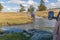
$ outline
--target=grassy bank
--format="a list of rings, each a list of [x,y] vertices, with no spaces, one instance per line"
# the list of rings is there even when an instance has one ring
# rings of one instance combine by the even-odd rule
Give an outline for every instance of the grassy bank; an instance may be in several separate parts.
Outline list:
[[[9,25],[16,25],[28,23],[31,23],[31,17],[27,14],[18,13],[10,12],[5,13],[7,12],[3,13],[0,13],[0,26]]]
[[[8,34],[4,36],[0,36],[0,40],[29,40],[30,38],[30,36],[28,37],[22,33],[16,33],[12,34]]]

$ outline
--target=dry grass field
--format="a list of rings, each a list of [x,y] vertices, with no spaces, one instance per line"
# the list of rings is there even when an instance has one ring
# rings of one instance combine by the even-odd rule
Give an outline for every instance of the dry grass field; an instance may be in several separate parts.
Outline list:
[[[34,15],[41,17],[47,18],[48,16],[48,11],[39,11],[34,13],[36,14]],[[54,11],[54,16],[56,17],[58,15],[58,11]]]
[[[21,24],[30,23],[31,21],[31,17],[27,14],[23,13],[25,14],[11,12],[3,12],[1,13],[0,14],[0,26],[9,25],[16,25]]]
[[[20,13],[10,12],[0,12],[0,26],[9,25],[16,25],[28,23],[29,23],[33,22],[31,21],[32,19],[29,14],[30,13],[24,12]],[[39,12],[35,12],[35,16],[37,16],[47,18],[48,16],[48,11],[37,11]],[[54,16],[57,16],[58,12],[56,10],[54,13]]]

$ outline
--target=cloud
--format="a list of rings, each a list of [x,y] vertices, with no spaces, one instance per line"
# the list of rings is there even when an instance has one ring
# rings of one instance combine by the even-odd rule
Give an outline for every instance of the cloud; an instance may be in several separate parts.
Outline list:
[[[5,8],[1,11],[8,12],[6,11],[11,11],[11,9],[9,8]]]
[[[24,1],[20,0],[10,0],[6,2],[3,3],[10,4],[15,4],[19,5],[19,6],[13,8],[12,9],[10,5],[10,7],[8,6],[4,6],[3,12],[4,10],[5,12],[8,11],[18,11],[20,7],[19,8],[20,5],[21,3],[25,8],[27,10],[31,4],[32,5],[37,9],[38,3],[33,1],[33,0]]]
[[[33,5],[36,11],[38,8],[39,3],[38,5],[38,3],[32,0],[23,1],[21,0],[10,0],[6,2],[0,1],[0,3],[5,4],[9,4],[9,5],[5,6],[6,5],[3,5],[4,7],[3,11],[17,11],[21,8],[19,6],[20,6],[21,3],[25,8],[27,10],[31,4],[32,5]],[[10,4],[11,4],[14,4],[20,5],[18,6],[16,7],[16,5],[13,9],[12,6],[13,5],[9,6]],[[44,0],[44,2],[50,2],[48,0]],[[52,6],[54,5],[52,4],[51,4]]]
[[[17,11],[21,8],[17,7],[14,7],[14,8],[6,6],[5,5],[2,11],[5,12],[19,12]]]
[[[56,0],[59,2],[60,0]]]
[[[2,4],[6,2],[0,1],[1,4],[2,2]]]
[[[51,6],[56,7],[56,4],[54,3],[50,3]]]
[[[44,0],[44,2],[50,2],[48,0]]]
[[[17,0],[11,0],[6,3],[15,3],[13,4],[17,3],[15,4],[21,4],[32,5],[38,5],[38,3],[33,1],[34,0],[29,0],[26,2],[27,1]]]
[[[57,0],[57,2],[53,3],[54,2],[47,4],[47,8],[60,8],[60,0]]]

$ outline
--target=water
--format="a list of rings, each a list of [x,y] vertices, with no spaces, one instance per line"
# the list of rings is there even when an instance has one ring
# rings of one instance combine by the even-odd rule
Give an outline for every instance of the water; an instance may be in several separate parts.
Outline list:
[[[41,31],[37,32],[32,36],[30,40],[53,40],[53,36],[52,32],[44,31]]]
[[[4,26],[0,27],[1,30],[4,30],[13,29],[11,28],[16,29],[14,28],[19,29],[30,29],[34,27],[38,28],[41,27],[55,27],[56,20],[52,19],[54,20],[49,20],[44,18],[36,17],[35,21],[31,24],[18,25],[12,26]],[[33,27],[33,25],[34,25],[34,26]]]
[[[17,25],[11,26],[4,26],[0,27],[0,29],[6,33],[6,34],[0,35],[0,36],[4,36],[5,35],[9,33],[16,33],[23,32],[24,28],[26,30],[36,27],[36,28],[47,27],[55,27],[56,20],[52,19],[54,20],[50,20],[43,18],[38,18],[38,16],[32,24]],[[35,31],[27,31],[28,33],[32,33],[33,35],[30,40],[52,40],[53,36],[49,31],[49,33],[45,31],[46,32],[42,31],[37,31],[33,30]],[[26,36],[31,36],[29,34],[25,33]]]

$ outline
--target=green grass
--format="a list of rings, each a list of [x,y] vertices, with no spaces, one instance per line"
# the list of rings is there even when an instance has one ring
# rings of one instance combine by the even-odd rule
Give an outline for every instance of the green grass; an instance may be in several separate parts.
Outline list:
[[[30,35],[29,37],[26,36],[22,33],[16,33],[12,34],[8,34],[4,36],[2,36],[1,35],[0,40],[29,40],[30,39]]]

